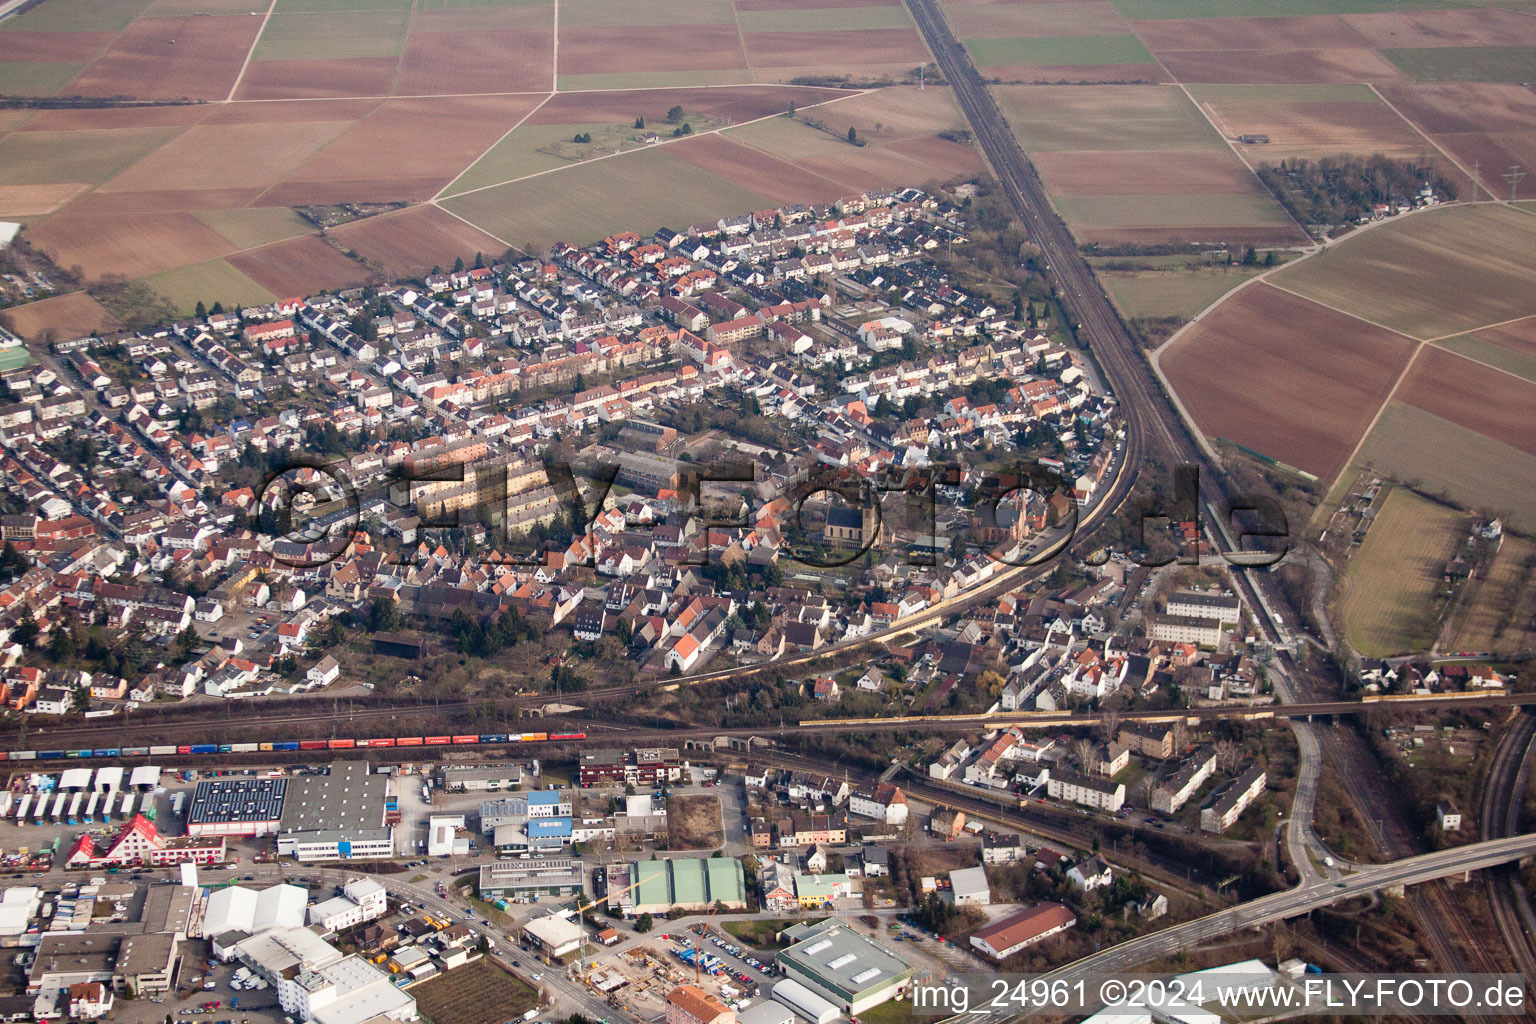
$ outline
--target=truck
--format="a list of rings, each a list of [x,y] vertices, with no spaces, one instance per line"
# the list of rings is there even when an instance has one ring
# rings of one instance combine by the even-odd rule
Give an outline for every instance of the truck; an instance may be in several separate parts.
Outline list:
[[[526,1022],[533,1021],[537,1017],[539,1012],[537,1008],[528,1010],[522,1017],[522,1020]]]

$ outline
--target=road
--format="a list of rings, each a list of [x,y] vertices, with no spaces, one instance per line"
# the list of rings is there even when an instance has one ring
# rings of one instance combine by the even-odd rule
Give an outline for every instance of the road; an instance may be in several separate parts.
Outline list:
[[[1294,917],[1346,898],[1371,893],[1396,885],[1412,885],[1455,874],[1501,865],[1536,853],[1536,834],[1526,834],[1419,855],[1361,869],[1337,882],[1318,881],[1264,897],[1117,945],[1051,972],[1049,978],[1075,980],[1093,975],[1124,971],[1204,941],[1242,929]]]

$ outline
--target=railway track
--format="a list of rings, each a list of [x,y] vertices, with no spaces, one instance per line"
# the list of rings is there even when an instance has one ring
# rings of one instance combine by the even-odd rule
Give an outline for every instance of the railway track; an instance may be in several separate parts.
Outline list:
[[[1075,315],[1095,357],[1111,380],[1127,417],[1129,434],[1148,439],[1176,461],[1204,468],[1206,461],[1105,294],[1066,227],[1054,211],[1038,177],[962,45],[948,27],[934,0],[906,0],[907,5],[952,89],[994,171],[1033,240],[1040,246],[1061,286],[1062,304]],[[1459,931],[1464,947],[1482,959],[1483,953],[1451,906],[1442,882],[1415,890],[1409,897],[1433,951],[1446,970],[1466,970],[1447,930]],[[1230,576],[1256,618],[1266,639],[1282,640],[1281,623],[1272,622],[1277,604],[1265,592],[1260,578],[1236,566]],[[1359,794],[1363,773],[1380,785],[1380,767],[1360,763],[1364,751],[1355,736],[1353,743],[1332,742],[1355,805],[1362,810],[1375,806]],[[1215,512],[1204,494],[1199,503],[1208,537],[1234,551],[1225,522]],[[1412,846],[1399,816],[1383,810],[1381,839],[1393,849]],[[1217,491],[1223,492],[1223,474],[1215,466],[1209,476]]]
[[[92,748],[159,743],[223,742],[229,739],[373,738],[397,735],[402,721],[432,714],[449,720],[444,728],[546,731],[576,729],[599,733],[613,728],[610,721],[591,718],[588,708],[568,715],[521,714],[529,709],[510,700],[455,701],[438,704],[395,704],[319,710],[312,705],[334,703],[323,698],[299,698],[302,708],[285,701],[269,714],[254,708],[228,718],[184,716],[189,721],[123,721],[35,730],[13,736],[13,749]],[[1103,713],[1031,712],[858,719],[809,720],[772,726],[693,727],[634,715],[626,729],[638,727],[650,735],[680,739],[722,736],[786,736],[803,733],[889,732],[920,728],[929,732],[971,732],[1015,725],[1031,728],[1077,728],[1100,723]],[[1130,710],[1116,713],[1122,721],[1150,721],[1243,719],[1252,720],[1347,716],[1383,709],[1433,710],[1438,708],[1536,705],[1536,693],[1434,698],[1398,704],[1327,701],[1253,707],[1213,707],[1166,711]],[[584,704],[594,703],[592,691],[564,696]],[[520,712],[515,716],[496,715],[498,708]]]
[[[1522,710],[1501,737],[1492,760],[1480,807],[1480,834],[1483,839],[1496,838],[1517,834],[1536,741],[1536,716]],[[1531,927],[1529,904],[1516,867],[1507,867],[1486,873],[1487,895],[1492,916],[1515,970],[1531,979],[1536,979],[1536,935]]]

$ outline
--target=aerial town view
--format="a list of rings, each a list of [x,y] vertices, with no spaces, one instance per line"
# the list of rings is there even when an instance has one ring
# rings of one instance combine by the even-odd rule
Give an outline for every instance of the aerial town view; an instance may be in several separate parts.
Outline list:
[[[1412,1024],[1536,1014],[1536,185],[1536,0],[0,0],[0,1020],[200,1024],[1251,1024],[1330,1017]]]

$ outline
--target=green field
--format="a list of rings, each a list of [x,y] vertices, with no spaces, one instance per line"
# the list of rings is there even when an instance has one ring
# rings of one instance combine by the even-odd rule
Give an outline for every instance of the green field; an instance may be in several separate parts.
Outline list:
[[[1347,571],[1348,589],[1341,607],[1347,639],[1365,657],[1377,658],[1429,649],[1437,635],[1437,602],[1445,562],[1453,555],[1463,539],[1468,517],[1417,495],[1402,487],[1391,490],[1359,549],[1350,558]]]
[[[1382,99],[1369,84],[1192,84],[1187,88],[1196,100],[1203,103],[1291,103],[1356,102],[1379,103]]]
[[[1405,10],[1431,10],[1466,6],[1456,0],[1112,0],[1113,5],[1124,17],[1136,20],[1207,18],[1240,18],[1366,13],[1390,13]]]
[[[735,19],[735,11],[729,0],[691,0],[686,4],[674,3],[669,0],[564,0],[559,5],[559,23],[562,28],[614,26],[653,26],[732,23]]]
[[[1434,338],[1457,334],[1536,313],[1536,270],[1527,255],[1536,249],[1536,219],[1519,211],[1484,204],[1419,212],[1371,229],[1281,271],[1271,279],[1274,284],[1417,338]]]
[[[1529,381],[1536,382],[1536,357],[1499,345],[1473,334],[1467,334],[1440,340],[1434,343],[1440,347],[1519,376]]]
[[[276,0],[275,13],[367,12],[392,9],[409,10],[412,6],[412,0]]]
[[[1370,465],[1377,473],[1408,482],[1418,481],[1426,492],[1442,494],[1461,507],[1503,516],[1510,527],[1527,532],[1536,531],[1536,509],[1530,498],[1536,491],[1536,457],[1409,405],[1390,402],[1355,457],[1356,466]]]
[[[593,74],[558,75],[557,90],[567,92],[598,90],[678,88],[683,87],[752,84],[751,74],[745,69],[725,69],[721,70],[629,72]]]
[[[1201,227],[1288,227],[1292,224],[1283,209],[1267,195],[1214,194],[1210,195],[1124,195],[1052,197],[1053,203],[1064,218],[1074,227],[1106,229],[1116,228]]]
[[[23,96],[55,96],[85,68],[85,64],[76,63],[41,61],[0,61],[0,95]]]
[[[145,284],[171,301],[181,315],[190,315],[200,300],[210,307],[217,301],[231,308],[243,305],[256,305],[273,301],[275,296],[226,261],[219,259],[177,268],[141,279]]]
[[[1081,65],[1153,63],[1154,59],[1136,36],[1129,34],[1113,35],[968,39],[963,42],[978,67],[988,67],[1023,65]]]
[[[540,179],[517,182],[446,200],[441,205],[511,244],[545,246],[558,240],[584,245],[623,229],[649,235],[664,224],[677,227],[774,204],[767,197],[693,166],[669,154],[665,149],[650,148],[619,157],[579,165],[560,172],[557,189]]]
[[[1237,266],[1193,270],[1099,271],[1098,276],[1125,316],[1129,318],[1149,317],[1154,318],[1175,317],[1187,320],[1200,313],[1223,295],[1263,269]]]
[[[255,207],[202,211],[195,215],[240,249],[252,248],[312,232],[315,227],[288,207]]]
[[[149,6],[151,0],[47,0],[7,20],[0,27],[0,31],[95,32],[118,32],[123,30]]]
[[[128,129],[46,132],[14,132],[0,140],[0,184],[38,184],[81,181],[99,185],[180,133],[180,128],[136,128]]]
[[[532,174],[570,166],[593,157],[613,153],[616,148],[628,150],[641,147],[633,138],[640,133],[631,125],[595,124],[523,125],[501,140],[448,187],[445,195],[455,195],[474,189],[503,183]],[[578,133],[590,134],[593,140],[590,144],[576,143],[571,140]]]
[[[1395,48],[1379,51],[1388,59],[1416,80],[1426,82],[1528,82],[1536,79],[1536,47],[1467,46],[1461,47]]]
[[[1025,151],[1102,151],[1219,148],[1226,145],[1193,103],[1177,86],[1142,85],[1126,86],[996,86],[992,91]]]
[[[416,10],[434,10],[483,7],[498,7],[549,6],[553,4],[553,0],[417,0]]]
[[[891,29],[908,28],[913,25],[902,5],[878,7],[824,8],[766,11],[741,11],[736,15],[742,31],[746,33],[763,32],[795,32]]]
[[[276,13],[269,19],[254,52],[253,60],[308,60],[399,56],[402,48],[408,20],[408,12],[383,10]]]

